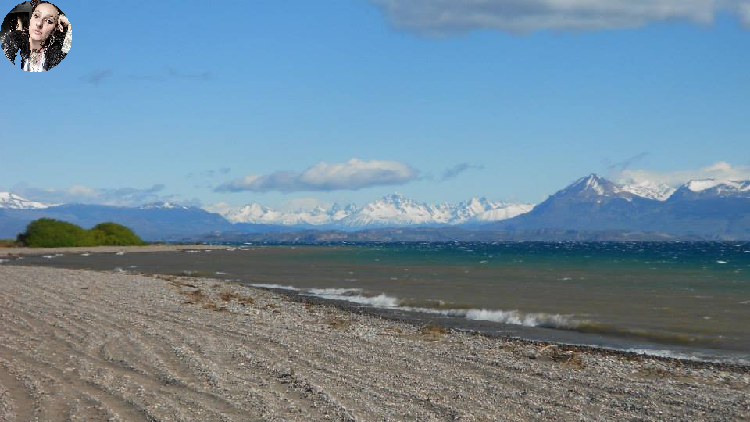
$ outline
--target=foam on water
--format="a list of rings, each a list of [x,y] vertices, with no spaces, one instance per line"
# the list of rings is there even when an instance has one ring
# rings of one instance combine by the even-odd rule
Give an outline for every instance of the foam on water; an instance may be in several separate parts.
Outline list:
[[[370,296],[364,295],[363,289],[351,288],[330,288],[328,289],[311,289],[307,290],[308,294],[325,299],[336,300],[342,300],[354,303],[381,308],[398,308],[398,299],[384,294]]]
[[[298,291],[301,290],[297,288],[292,286],[287,285],[271,284],[250,284],[250,286],[259,288],[268,289],[278,289],[283,290]]]
[[[407,306],[413,301],[403,300],[382,293],[376,295],[372,294],[368,295],[360,288],[314,288],[302,290],[293,288],[291,289],[301,291],[305,294],[324,299],[345,301],[352,303],[386,309],[399,309],[409,311],[453,317],[465,318],[469,320],[480,320],[531,327],[541,327],[571,329],[576,327],[581,323],[568,315],[537,313],[525,313],[515,310],[461,309],[447,309],[413,306]]]
[[[478,309],[472,309],[467,312],[466,318],[472,320],[485,320],[517,325],[533,327],[570,328],[574,328],[580,324],[571,318],[571,316],[557,314],[535,313],[529,313],[525,314],[515,310],[510,311]]]

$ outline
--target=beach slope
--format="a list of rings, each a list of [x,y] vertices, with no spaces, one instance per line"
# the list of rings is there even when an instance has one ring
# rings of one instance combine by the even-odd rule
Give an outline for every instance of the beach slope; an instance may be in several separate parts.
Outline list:
[[[171,421],[334,420],[747,420],[750,416],[750,376],[747,369],[695,364],[491,338],[432,327],[419,327],[350,312],[330,306],[300,302],[275,293],[207,279],[170,276],[148,276],[6,265],[0,265],[0,421],[57,420]]]

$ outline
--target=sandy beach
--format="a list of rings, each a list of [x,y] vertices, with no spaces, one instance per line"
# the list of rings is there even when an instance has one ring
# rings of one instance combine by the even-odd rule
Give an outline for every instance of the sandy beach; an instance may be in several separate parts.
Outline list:
[[[453,420],[476,421],[505,420],[747,420],[750,416],[750,374],[747,368],[694,363],[500,339],[430,327],[422,327],[361,314],[323,304],[310,304],[272,292],[204,278],[169,276],[153,276],[18,266],[0,264],[0,421],[241,421],[264,420]]]

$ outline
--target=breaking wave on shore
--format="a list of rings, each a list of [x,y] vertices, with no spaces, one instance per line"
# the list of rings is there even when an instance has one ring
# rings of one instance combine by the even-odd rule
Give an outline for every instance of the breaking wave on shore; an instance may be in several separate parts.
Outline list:
[[[482,309],[436,300],[421,300],[401,299],[381,293],[377,294],[370,294],[359,288],[313,288],[305,289],[275,284],[251,284],[255,287],[295,291],[301,294],[328,300],[337,300],[362,305],[385,309],[394,309],[453,317],[465,318],[469,320],[486,321],[530,327],[541,327],[574,330],[587,322],[575,319],[572,315],[537,313],[526,313],[516,310]]]
[[[253,287],[293,291],[301,295],[383,309],[398,310],[478,321],[488,321],[503,324],[554,329],[640,340],[667,345],[695,347],[702,343],[706,347],[711,347],[711,339],[704,338],[700,339],[682,334],[657,331],[640,330],[601,323],[567,314],[537,313],[516,310],[484,309],[473,307],[469,304],[462,304],[430,299],[402,299],[382,293],[377,294],[368,292],[361,288],[300,288],[288,285],[270,284],[252,284]],[[745,365],[750,364],[750,360],[732,355],[718,356],[713,353],[704,353],[699,349],[682,351],[651,348],[642,347],[620,348],[615,349],[641,354],[673,358],[703,361],[724,362]]]

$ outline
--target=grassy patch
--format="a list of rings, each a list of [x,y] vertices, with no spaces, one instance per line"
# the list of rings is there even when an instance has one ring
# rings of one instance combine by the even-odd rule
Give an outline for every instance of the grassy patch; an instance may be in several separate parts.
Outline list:
[[[10,248],[19,247],[23,245],[18,244],[18,242],[12,239],[0,239],[0,248]]]

